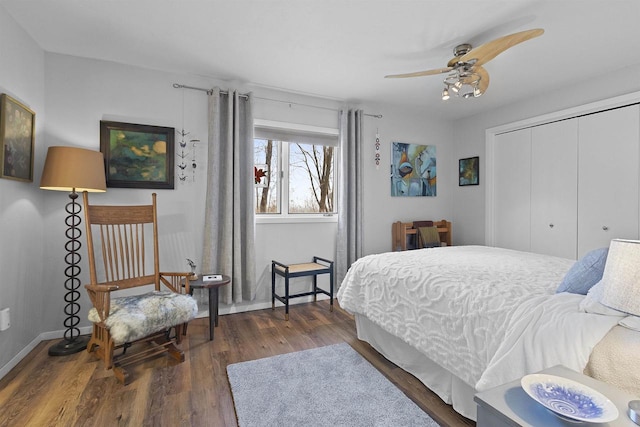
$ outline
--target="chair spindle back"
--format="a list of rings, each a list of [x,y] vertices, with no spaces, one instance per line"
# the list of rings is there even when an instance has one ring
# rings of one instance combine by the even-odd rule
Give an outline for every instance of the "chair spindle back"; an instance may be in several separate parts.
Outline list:
[[[158,257],[157,224],[156,194],[152,194],[152,204],[137,206],[120,206],[88,205],[88,198],[85,192],[84,205],[87,221],[87,244],[93,247],[94,243],[94,233],[99,234],[100,248],[89,252],[90,280],[92,284],[106,284],[118,282],[118,288],[123,289],[150,284],[154,284],[156,291],[160,289]],[[101,253],[103,271],[98,272],[94,251]],[[147,252],[150,245],[153,252]]]

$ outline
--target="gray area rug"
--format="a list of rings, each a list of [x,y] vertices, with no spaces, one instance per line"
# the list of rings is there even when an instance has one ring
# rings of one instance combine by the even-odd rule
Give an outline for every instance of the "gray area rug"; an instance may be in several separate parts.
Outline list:
[[[417,426],[438,427],[437,423],[431,418],[364,358],[346,343],[333,345],[229,365],[227,371],[240,427],[289,426]]]

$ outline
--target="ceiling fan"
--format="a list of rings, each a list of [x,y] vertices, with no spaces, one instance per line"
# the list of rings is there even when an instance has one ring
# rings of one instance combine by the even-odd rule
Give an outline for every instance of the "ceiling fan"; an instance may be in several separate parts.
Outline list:
[[[436,69],[403,74],[388,75],[384,78],[400,78],[417,77],[449,73],[444,80],[444,88],[442,94],[442,100],[450,99],[451,94],[464,98],[480,97],[487,89],[489,84],[489,74],[482,65],[491,60],[504,51],[520,43],[544,34],[544,29],[532,29],[501,37],[474,48],[468,43],[457,45],[453,51],[455,56],[447,63],[447,67]]]

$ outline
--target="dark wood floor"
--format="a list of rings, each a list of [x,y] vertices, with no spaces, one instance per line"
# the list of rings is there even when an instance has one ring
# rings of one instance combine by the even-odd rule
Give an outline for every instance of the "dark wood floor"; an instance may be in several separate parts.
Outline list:
[[[228,364],[343,342],[347,342],[443,426],[475,426],[473,422],[460,416],[413,377],[385,359],[368,345],[357,339],[353,318],[339,307],[330,313],[327,301],[291,306],[290,322],[284,321],[282,308],[221,316],[214,341],[208,341],[208,318],[197,319],[189,324],[189,333],[182,344],[186,357],[185,362],[178,364],[166,357],[144,362],[132,369],[133,381],[126,387],[119,384],[94,356],[85,352],[63,357],[48,357],[47,350],[52,342],[42,342],[9,373],[0,382],[0,426],[236,426],[236,418],[226,373]]]

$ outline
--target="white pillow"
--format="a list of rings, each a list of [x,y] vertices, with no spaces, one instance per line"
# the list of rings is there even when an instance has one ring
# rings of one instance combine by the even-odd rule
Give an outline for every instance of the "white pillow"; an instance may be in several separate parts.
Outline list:
[[[627,316],[619,321],[618,323],[619,325],[631,330],[640,331],[640,317],[636,316]]]
[[[589,290],[586,296],[581,302],[579,306],[580,310],[588,313],[622,317],[628,316],[627,314],[617,310],[608,307],[599,302],[601,301],[604,288],[604,284],[602,280]]]

